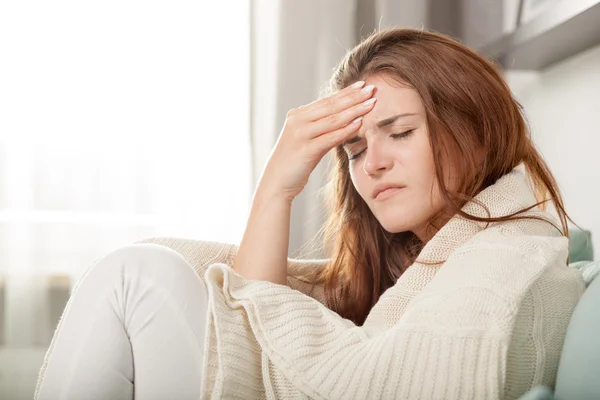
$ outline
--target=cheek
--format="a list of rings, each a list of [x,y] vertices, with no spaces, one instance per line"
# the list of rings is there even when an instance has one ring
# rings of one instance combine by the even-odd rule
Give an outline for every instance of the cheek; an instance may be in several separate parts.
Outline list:
[[[433,154],[429,146],[428,142],[423,142],[417,147],[413,148],[411,152],[406,154],[404,160],[408,170],[408,183],[413,187],[416,197],[422,200],[415,200],[416,203],[420,203],[420,207],[434,208],[438,208],[441,196],[440,189],[437,183]]]
[[[366,184],[367,184],[366,180],[366,176],[362,170],[359,163],[351,163],[349,168],[351,180],[353,184],[355,189],[359,194],[362,198],[366,200],[365,196]]]

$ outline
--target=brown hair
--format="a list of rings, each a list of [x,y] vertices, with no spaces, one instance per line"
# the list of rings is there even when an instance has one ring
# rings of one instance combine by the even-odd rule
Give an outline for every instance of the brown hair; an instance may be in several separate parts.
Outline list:
[[[411,87],[420,95],[426,112],[430,144],[434,155],[436,178],[449,215],[458,214],[470,220],[486,222],[497,222],[529,217],[519,214],[549,201],[553,203],[561,223],[563,235],[568,235],[567,216],[556,180],[531,141],[520,104],[514,99],[497,66],[467,47],[444,35],[420,30],[394,28],[374,33],[348,52],[337,68],[330,82],[330,91],[338,91],[358,80],[377,74]],[[383,229],[354,187],[350,178],[348,157],[340,145],[334,152],[334,167],[331,182],[331,209],[323,230],[329,261],[319,278],[324,283],[327,305],[343,317],[362,325],[370,310],[385,290],[393,285],[406,268],[416,260],[423,245],[412,232],[390,233]],[[534,188],[538,204],[513,214],[497,218],[479,218],[461,211],[463,204],[523,162]],[[448,160],[449,153],[443,149],[451,149],[460,175],[457,188],[454,192],[444,186],[443,164],[436,160]],[[483,160],[475,161],[476,150],[483,152]],[[429,221],[431,227],[439,214]]]

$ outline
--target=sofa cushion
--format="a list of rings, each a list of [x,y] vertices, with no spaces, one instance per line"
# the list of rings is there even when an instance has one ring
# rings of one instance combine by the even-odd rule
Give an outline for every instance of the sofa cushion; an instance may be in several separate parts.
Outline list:
[[[598,372],[600,368],[600,313],[597,308],[600,303],[600,279],[593,279],[582,296],[575,309],[568,327],[559,364],[554,396],[558,399],[600,399],[600,379],[598,379]]]

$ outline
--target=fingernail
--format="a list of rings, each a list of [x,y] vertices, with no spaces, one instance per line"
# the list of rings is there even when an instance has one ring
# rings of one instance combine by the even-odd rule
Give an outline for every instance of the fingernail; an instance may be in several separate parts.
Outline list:
[[[362,95],[363,94],[367,94],[371,92],[374,88],[374,85],[369,85],[367,86],[361,90]]]
[[[359,117],[353,120],[352,123],[353,124],[357,124],[361,121],[363,117],[361,117],[363,116]]]
[[[358,81],[352,85],[352,88],[358,88],[362,87],[365,83],[364,81]]]
[[[371,98],[367,100],[362,104],[365,106],[369,106],[373,104],[376,100],[376,98]]]

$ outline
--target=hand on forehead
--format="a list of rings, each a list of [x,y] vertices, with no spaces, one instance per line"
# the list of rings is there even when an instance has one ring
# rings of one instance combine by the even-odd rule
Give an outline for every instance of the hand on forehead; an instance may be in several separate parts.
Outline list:
[[[385,79],[380,76],[375,76],[365,80],[367,85],[375,85],[373,97],[377,98],[377,102],[371,111],[364,115],[363,122],[358,134],[363,137],[367,131],[372,130],[378,131],[402,122],[404,118],[424,116],[424,110],[422,102],[417,92],[409,86],[401,85],[390,79]]]

